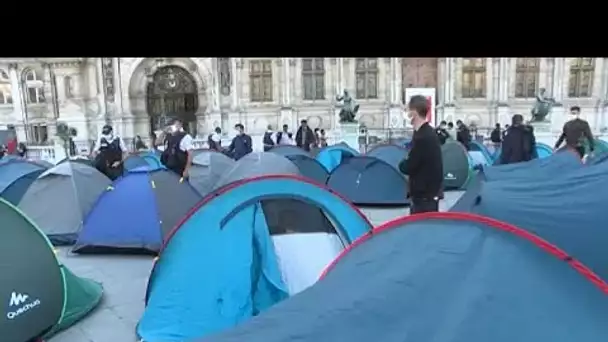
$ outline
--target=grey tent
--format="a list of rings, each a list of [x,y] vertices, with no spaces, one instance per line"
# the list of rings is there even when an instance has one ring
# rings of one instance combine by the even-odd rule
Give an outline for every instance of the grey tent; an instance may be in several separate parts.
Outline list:
[[[285,197],[264,199],[260,201],[271,234],[286,234],[286,226],[292,231],[302,232],[321,231],[329,232],[333,230],[333,225],[322,211],[316,206],[299,199],[298,194],[293,194],[292,198]],[[218,183],[216,188],[248,179],[248,178],[270,176],[279,174],[301,176],[298,167],[287,158],[273,152],[255,152],[249,154],[237,161],[233,167]]]
[[[223,175],[215,186],[218,187],[237,181],[248,178],[275,174],[302,175],[296,165],[286,158],[280,155],[273,153],[253,152],[238,160],[230,170]]]
[[[211,150],[199,150],[193,159],[192,166],[189,171],[189,183],[203,196],[214,190],[221,177],[234,167],[235,161],[224,154]]]
[[[64,162],[42,173],[31,185],[23,196],[19,204],[19,208],[38,225],[54,244],[73,244],[82,226],[83,220],[96,202],[99,196],[111,185],[111,181],[105,176],[94,168],[77,162]]]

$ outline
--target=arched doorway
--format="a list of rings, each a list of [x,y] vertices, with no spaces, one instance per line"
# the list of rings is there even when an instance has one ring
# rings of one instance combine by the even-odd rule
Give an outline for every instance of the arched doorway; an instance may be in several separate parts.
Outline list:
[[[191,74],[185,69],[181,67],[172,65],[160,67],[153,75],[151,80],[147,86],[147,109],[150,119],[150,128],[152,132],[158,130],[163,129],[172,119],[179,118],[184,123],[184,127],[191,135],[196,136],[196,118],[195,114],[199,106],[197,85],[195,80]]]

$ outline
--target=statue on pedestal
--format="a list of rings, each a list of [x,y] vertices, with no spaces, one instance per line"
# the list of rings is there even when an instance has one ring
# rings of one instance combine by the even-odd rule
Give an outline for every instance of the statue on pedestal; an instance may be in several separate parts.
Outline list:
[[[346,89],[345,89],[342,96],[338,95],[336,97],[336,101],[342,102],[342,106],[341,110],[339,114],[339,123],[354,123],[358,121],[354,120],[359,108],[359,106],[355,101],[350,95]]]
[[[531,111],[532,117],[532,122],[542,122],[546,121],[546,116],[550,113],[552,108],[555,103],[554,99],[545,95],[545,89],[541,88],[538,95],[536,97],[536,103]]]

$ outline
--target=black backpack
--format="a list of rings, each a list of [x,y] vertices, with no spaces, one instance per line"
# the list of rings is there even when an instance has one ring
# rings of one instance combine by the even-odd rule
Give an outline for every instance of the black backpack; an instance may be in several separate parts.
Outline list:
[[[165,140],[165,149],[161,155],[161,163],[170,169],[179,169],[186,164],[187,160],[187,152],[181,151],[180,146],[181,140],[185,137],[186,133],[184,132],[180,132],[177,134],[168,136]]]
[[[267,132],[264,134],[263,141],[264,147],[264,151],[269,151],[275,144],[275,143],[272,139],[272,132]],[[279,136],[277,135],[277,141],[281,141],[278,138]]]

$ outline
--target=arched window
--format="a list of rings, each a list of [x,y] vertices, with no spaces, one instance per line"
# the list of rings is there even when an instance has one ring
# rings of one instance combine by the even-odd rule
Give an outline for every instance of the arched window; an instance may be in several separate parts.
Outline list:
[[[27,103],[45,103],[45,99],[42,78],[42,72],[37,70],[30,70],[32,69],[26,71],[25,76],[25,83],[27,90]]]
[[[486,98],[486,58],[462,58],[462,82],[461,89],[463,98]]]
[[[0,70],[0,105],[12,104],[13,103],[12,94],[12,89],[8,73],[4,70]]]
[[[592,97],[592,92],[593,78],[595,66],[595,58],[573,58],[570,66],[569,87],[568,96],[572,98],[588,97]]]
[[[378,99],[378,76],[379,72],[378,67],[378,58],[356,58],[355,74],[356,78],[356,98],[361,99]]]

